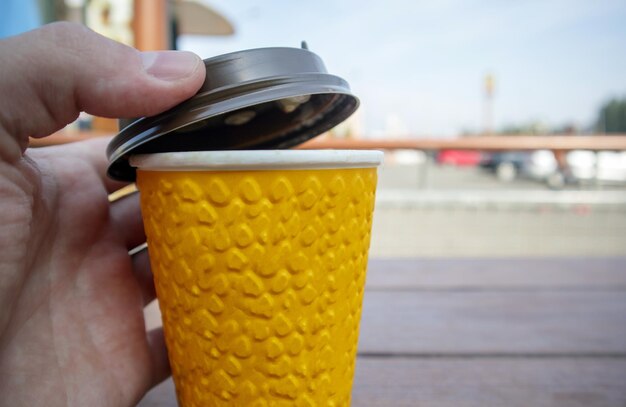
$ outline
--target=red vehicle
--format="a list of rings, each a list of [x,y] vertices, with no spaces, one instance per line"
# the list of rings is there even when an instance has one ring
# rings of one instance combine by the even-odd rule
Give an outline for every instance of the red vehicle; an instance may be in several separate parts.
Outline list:
[[[481,152],[476,151],[464,150],[441,150],[437,157],[438,164],[461,166],[476,166],[481,162],[482,156]]]

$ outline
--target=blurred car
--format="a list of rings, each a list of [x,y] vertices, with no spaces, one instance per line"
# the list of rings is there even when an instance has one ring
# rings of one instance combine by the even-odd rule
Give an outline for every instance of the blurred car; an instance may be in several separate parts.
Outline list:
[[[598,152],[575,150],[567,153],[566,158],[567,168],[561,170],[552,151],[546,150],[540,150],[532,152],[509,152],[485,154],[480,164],[482,168],[494,172],[497,178],[504,182],[510,182],[518,178],[525,178],[545,182],[550,188],[559,189],[570,183],[577,183],[590,181],[604,183],[626,183],[626,152],[612,152],[604,151]]]
[[[484,156],[479,166],[487,170],[494,172],[497,178],[503,182],[510,182],[519,178],[527,178],[546,182],[549,187],[557,189],[563,187],[566,182],[566,176],[559,171],[557,162],[552,152],[548,150],[541,150],[532,152],[503,152],[491,153]]]
[[[595,181],[603,183],[626,183],[626,152],[620,152],[602,151],[598,152],[586,151],[573,151],[567,154],[567,164],[574,178],[580,181]]]
[[[480,167],[484,169],[495,173],[496,177],[501,181],[506,182],[510,182],[517,178],[524,170],[528,166],[527,163],[530,159],[530,153],[526,152],[498,152],[494,153],[488,153],[484,154],[479,164]]]
[[[482,157],[482,153],[480,152],[468,150],[442,150],[437,156],[437,163],[445,165],[466,166],[475,166],[481,163]]]

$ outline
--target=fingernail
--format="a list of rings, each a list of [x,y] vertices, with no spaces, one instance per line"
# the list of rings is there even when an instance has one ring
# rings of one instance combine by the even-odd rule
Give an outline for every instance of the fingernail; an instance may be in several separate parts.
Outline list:
[[[165,81],[174,81],[184,79],[190,76],[197,68],[201,60],[198,56],[190,52],[184,51],[149,51],[140,53],[145,71],[150,75]]]

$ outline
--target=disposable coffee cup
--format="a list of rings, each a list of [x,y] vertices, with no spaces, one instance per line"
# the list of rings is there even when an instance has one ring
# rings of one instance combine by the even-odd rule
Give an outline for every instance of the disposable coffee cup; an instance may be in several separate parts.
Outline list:
[[[250,151],[173,152],[131,156],[130,164],[137,169],[137,178],[151,264],[164,325],[165,337],[179,404],[183,406],[346,406],[350,404],[377,178],[377,167],[383,158],[380,151],[300,150],[260,150]]]

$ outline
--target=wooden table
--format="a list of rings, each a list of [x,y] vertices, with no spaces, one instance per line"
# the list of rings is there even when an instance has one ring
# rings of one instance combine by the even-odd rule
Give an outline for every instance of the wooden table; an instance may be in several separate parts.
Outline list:
[[[370,260],[352,402],[352,406],[448,406],[452,407],[487,406],[537,407],[548,406],[626,406],[626,257],[616,258],[421,259],[374,259]],[[168,380],[148,394],[139,406],[176,406],[172,381]]]

